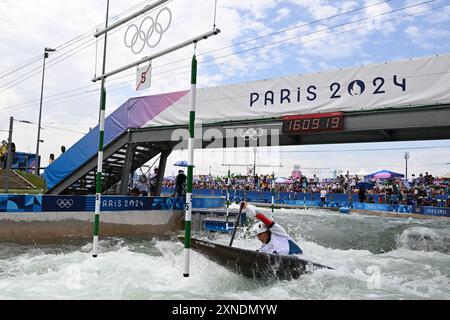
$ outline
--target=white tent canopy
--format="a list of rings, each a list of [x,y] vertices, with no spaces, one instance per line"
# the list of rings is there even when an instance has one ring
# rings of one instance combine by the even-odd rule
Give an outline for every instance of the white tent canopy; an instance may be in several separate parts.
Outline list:
[[[279,177],[275,179],[275,183],[280,184],[291,184],[292,182],[292,180],[286,178],[280,177]]]

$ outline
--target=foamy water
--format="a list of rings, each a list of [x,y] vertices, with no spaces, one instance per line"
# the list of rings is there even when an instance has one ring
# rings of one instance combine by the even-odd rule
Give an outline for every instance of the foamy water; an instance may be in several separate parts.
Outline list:
[[[90,245],[40,246],[21,246],[14,244],[0,244],[0,299],[231,299],[450,299],[450,255],[425,247],[420,251],[409,243],[418,237],[409,237],[409,242],[401,240],[411,233],[422,233],[437,239],[450,230],[450,222],[440,221],[386,218],[355,215],[342,215],[332,212],[316,210],[278,210],[273,217],[286,227],[312,261],[331,266],[335,270],[319,270],[293,281],[257,281],[235,274],[195,253],[192,254],[191,274],[190,278],[183,278],[183,245],[175,240],[139,240],[107,239],[100,241],[100,256],[96,259],[91,258]],[[259,246],[255,239],[242,236],[235,240],[234,246],[253,249]],[[228,243],[229,235],[217,235],[213,241]]]

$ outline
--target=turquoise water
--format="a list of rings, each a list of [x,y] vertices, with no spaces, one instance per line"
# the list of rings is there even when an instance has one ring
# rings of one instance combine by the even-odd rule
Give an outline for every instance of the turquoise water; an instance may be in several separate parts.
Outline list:
[[[190,278],[183,278],[183,245],[175,240],[143,239],[103,239],[100,243],[100,254],[98,259],[91,258],[91,245],[87,243],[24,246],[15,244],[0,244],[0,299],[239,299],[257,299],[270,297],[276,299],[450,299],[450,255],[445,242],[450,233],[450,220],[422,220],[351,215],[342,215],[333,212],[317,210],[279,210],[272,217],[284,226],[302,248],[308,258],[316,262],[331,266],[335,270],[320,270],[292,281],[274,281],[267,283],[244,278],[225,269],[197,254],[192,254],[191,274]],[[258,248],[258,242],[252,238],[247,238],[242,234],[235,240],[234,246],[253,249]],[[228,243],[229,235],[217,235],[213,241]]]

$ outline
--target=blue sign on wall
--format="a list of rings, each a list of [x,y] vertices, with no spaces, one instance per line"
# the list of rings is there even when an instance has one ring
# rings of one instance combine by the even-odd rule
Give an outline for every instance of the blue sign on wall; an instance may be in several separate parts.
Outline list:
[[[8,195],[0,195],[0,212],[93,212],[95,209],[95,196],[53,196],[31,195],[18,195],[10,194]],[[280,199],[278,196],[275,203],[299,206],[328,207],[351,207],[358,210],[391,212],[406,213],[413,213],[436,216],[443,216],[450,217],[450,208],[442,207],[416,207],[409,205],[396,205],[354,202],[350,204],[345,197],[329,197],[324,204],[311,195],[305,194],[298,194],[293,198],[291,193],[291,198]],[[185,198],[145,197],[107,196],[102,196],[101,207],[101,211],[135,211],[158,210],[185,210]],[[222,208],[226,206],[226,200],[222,197],[214,198],[193,198],[193,209],[206,208]],[[241,197],[249,201],[259,203],[271,203],[271,198],[265,198],[269,194],[253,192],[248,194],[252,197],[248,197],[245,191],[233,192],[236,196],[235,200]]]
[[[38,195],[15,195],[12,194],[8,195],[0,195],[0,212],[42,212],[42,196]]]
[[[414,206],[404,205],[395,205],[383,204],[361,203],[353,203],[353,208],[358,210],[377,211],[389,212],[406,213],[414,213]]]
[[[11,195],[0,195],[0,212],[93,212],[95,209],[95,196],[53,196],[31,195]],[[101,211],[136,211],[159,210],[185,210],[185,198],[144,197],[110,196],[102,196],[101,201]],[[193,208],[223,208],[226,204],[225,198],[193,198]]]
[[[420,214],[436,216],[441,216],[450,217],[450,208],[432,207],[415,207],[415,213]]]
[[[86,197],[78,196],[43,196],[42,203],[42,212],[72,212],[85,211],[86,201]]]

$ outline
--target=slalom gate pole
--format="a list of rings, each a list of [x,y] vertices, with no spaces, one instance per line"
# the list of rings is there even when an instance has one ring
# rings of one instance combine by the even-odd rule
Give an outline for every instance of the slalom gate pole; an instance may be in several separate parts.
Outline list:
[[[94,227],[93,250],[93,256],[95,259],[98,255],[99,229],[101,208],[102,182],[103,160],[104,134],[105,115],[106,95],[106,91],[103,87],[101,90],[101,104],[99,134],[99,142],[97,170],[96,181],[96,195],[95,208]]]
[[[191,82],[191,106],[189,118],[189,131],[190,137],[188,143],[188,149],[189,153],[188,166],[187,187],[186,198],[185,227],[185,239],[184,262],[184,270],[183,277],[189,277],[190,267],[191,236],[192,206],[193,175],[194,161],[195,124],[196,101],[197,77],[197,61],[195,53],[192,59]]]
[[[241,214],[243,209],[244,208],[240,207],[239,213],[237,218],[235,224],[232,236],[230,242],[229,246],[231,247],[233,243],[237,229],[238,226],[240,222],[241,216]]]
[[[103,161],[104,138],[105,120],[106,98],[105,82],[105,78],[102,78],[101,87],[100,109],[99,116],[99,136],[98,159],[97,167],[96,184],[96,195],[95,210],[94,225],[93,248],[93,256],[95,259],[98,255],[99,229],[101,206],[102,181]],[[104,44],[103,67],[103,73],[107,72],[106,71],[106,64],[107,42],[107,33],[105,33]],[[108,28],[109,6],[109,0],[107,1],[106,22],[106,28]]]

